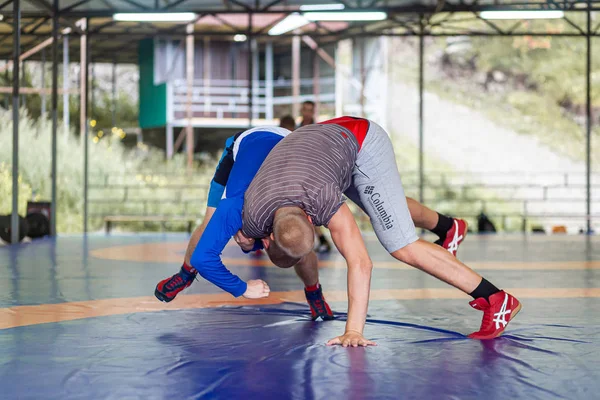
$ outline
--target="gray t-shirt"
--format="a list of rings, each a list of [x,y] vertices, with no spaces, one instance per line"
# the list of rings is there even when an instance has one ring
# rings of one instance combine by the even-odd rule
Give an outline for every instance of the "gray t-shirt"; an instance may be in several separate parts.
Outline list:
[[[274,147],[263,163],[245,194],[243,218],[243,232],[247,237],[260,238],[268,236],[272,231],[273,216],[276,210],[285,206],[298,206],[312,218],[313,224],[327,226],[332,217],[343,203],[343,193],[351,184],[353,167],[357,157],[359,146],[355,136],[347,129],[337,124],[313,124],[300,128],[289,135]]]

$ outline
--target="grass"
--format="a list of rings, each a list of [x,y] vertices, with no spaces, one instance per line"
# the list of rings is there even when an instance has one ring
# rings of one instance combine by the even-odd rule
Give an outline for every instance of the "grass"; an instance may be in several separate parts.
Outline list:
[[[450,52],[452,45],[448,45],[444,38],[428,39],[426,50],[425,90],[432,92],[444,99],[460,104],[481,112],[496,123],[520,133],[533,136],[557,153],[582,162],[585,158],[585,129],[583,114],[585,99],[585,40],[581,38],[541,38],[537,40],[525,37],[508,38],[488,37],[470,39],[469,47],[458,52]],[[418,84],[417,65],[407,64],[404,60],[413,58],[417,51],[414,40],[394,39],[393,52],[405,55],[394,59],[393,68],[394,78],[410,84]],[[600,55],[592,58],[592,103],[600,110]],[[504,83],[492,82],[490,90],[485,90],[483,85],[486,75],[496,72],[506,79]],[[600,142],[592,139],[592,162],[600,162]],[[448,56],[453,66],[447,69],[443,69],[441,61],[443,53]],[[600,40],[593,40],[592,55],[599,54]],[[598,114],[592,131],[594,138],[600,137],[600,128],[597,124]],[[469,71],[469,61],[475,66],[475,70]],[[560,105],[569,104],[568,108]]]
[[[146,211],[169,215],[184,214],[183,205],[172,196],[166,197],[170,191],[164,187],[168,183],[205,184],[208,171],[213,170],[216,160],[197,166],[191,171],[187,171],[183,154],[166,163],[162,152],[144,147],[129,149],[124,146],[119,135],[108,134],[96,143],[91,138],[88,143],[89,157],[90,185],[99,185],[90,189],[88,198],[106,201],[100,206],[92,202],[89,210],[91,214],[143,214],[142,203],[134,203],[123,197],[123,188],[103,187],[105,182],[131,185],[136,188],[138,198],[143,200],[166,199],[164,203],[155,205]],[[51,200],[51,122],[44,119],[35,120],[22,110],[19,125],[19,214],[25,215],[27,200]],[[71,133],[67,137],[61,133],[57,140],[57,229],[59,233],[75,233],[83,231],[83,153],[81,141]],[[9,214],[12,209],[12,118],[8,111],[0,111],[0,214]],[[89,220],[91,230],[99,229],[103,223],[100,217],[94,217]],[[132,223],[128,228],[146,230],[159,228]],[[201,217],[204,210],[203,206],[188,211]]]

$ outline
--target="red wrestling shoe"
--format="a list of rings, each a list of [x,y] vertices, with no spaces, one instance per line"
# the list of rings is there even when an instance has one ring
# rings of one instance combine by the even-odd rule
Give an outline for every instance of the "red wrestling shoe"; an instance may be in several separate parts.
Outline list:
[[[158,283],[155,290],[155,295],[160,301],[167,302],[171,301],[182,291],[191,285],[197,276],[196,270],[184,264],[179,272],[169,278],[163,280]]]
[[[305,288],[305,295],[311,311],[311,316],[313,321],[320,317],[324,320],[334,320],[334,315],[324,298],[322,291],[322,288],[318,283],[316,288]]]
[[[439,239],[436,243],[440,245],[447,250],[452,254],[456,256],[458,248],[461,243],[465,238],[467,234],[468,226],[467,222],[461,219],[453,219],[453,225],[451,229],[447,232],[446,237],[442,244]]]
[[[473,308],[480,310],[484,312],[482,324],[478,332],[471,333],[468,337],[474,339],[482,339],[480,340],[491,339],[500,336],[504,331],[509,322],[512,320],[521,309],[521,304],[516,298],[504,291],[493,294],[489,298],[489,302],[484,298],[479,298],[474,300],[469,303]]]

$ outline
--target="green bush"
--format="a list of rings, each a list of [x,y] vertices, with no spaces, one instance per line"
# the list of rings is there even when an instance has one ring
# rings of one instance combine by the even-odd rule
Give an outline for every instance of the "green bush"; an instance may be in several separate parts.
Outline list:
[[[147,199],[163,198],[168,190],[160,188],[167,183],[206,184],[207,172],[214,168],[214,160],[202,166],[196,166],[193,171],[186,171],[184,155],[179,155],[169,162],[165,162],[163,153],[143,146],[128,150],[122,143],[120,137],[109,133],[96,142],[90,138],[88,142],[89,150],[89,198],[104,200],[105,214],[142,213],[141,205],[124,203],[121,197],[115,195],[117,189],[102,186],[106,183],[124,183],[144,188],[139,195]],[[21,184],[19,191],[19,212],[24,216],[27,200],[51,200],[51,121],[43,119],[35,120],[22,110],[19,125],[19,177]],[[57,227],[58,233],[73,233],[82,231],[83,193],[83,148],[80,139],[71,133],[65,136],[59,129],[57,144]],[[12,119],[10,112],[0,110],[0,214],[10,213],[12,209]],[[165,214],[179,213],[180,204],[174,201],[163,204],[148,211]],[[90,229],[99,229],[102,222],[95,204],[90,202],[90,213],[97,216],[89,219]],[[205,207],[192,210],[200,216]]]

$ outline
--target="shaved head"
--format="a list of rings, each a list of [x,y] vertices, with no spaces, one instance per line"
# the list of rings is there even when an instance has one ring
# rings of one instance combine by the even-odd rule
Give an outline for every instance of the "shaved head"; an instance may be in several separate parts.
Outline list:
[[[277,210],[274,217],[273,226],[273,232],[274,240],[279,248],[288,256],[294,258],[301,258],[311,252],[314,246],[314,229],[306,214],[298,207],[285,207]]]

